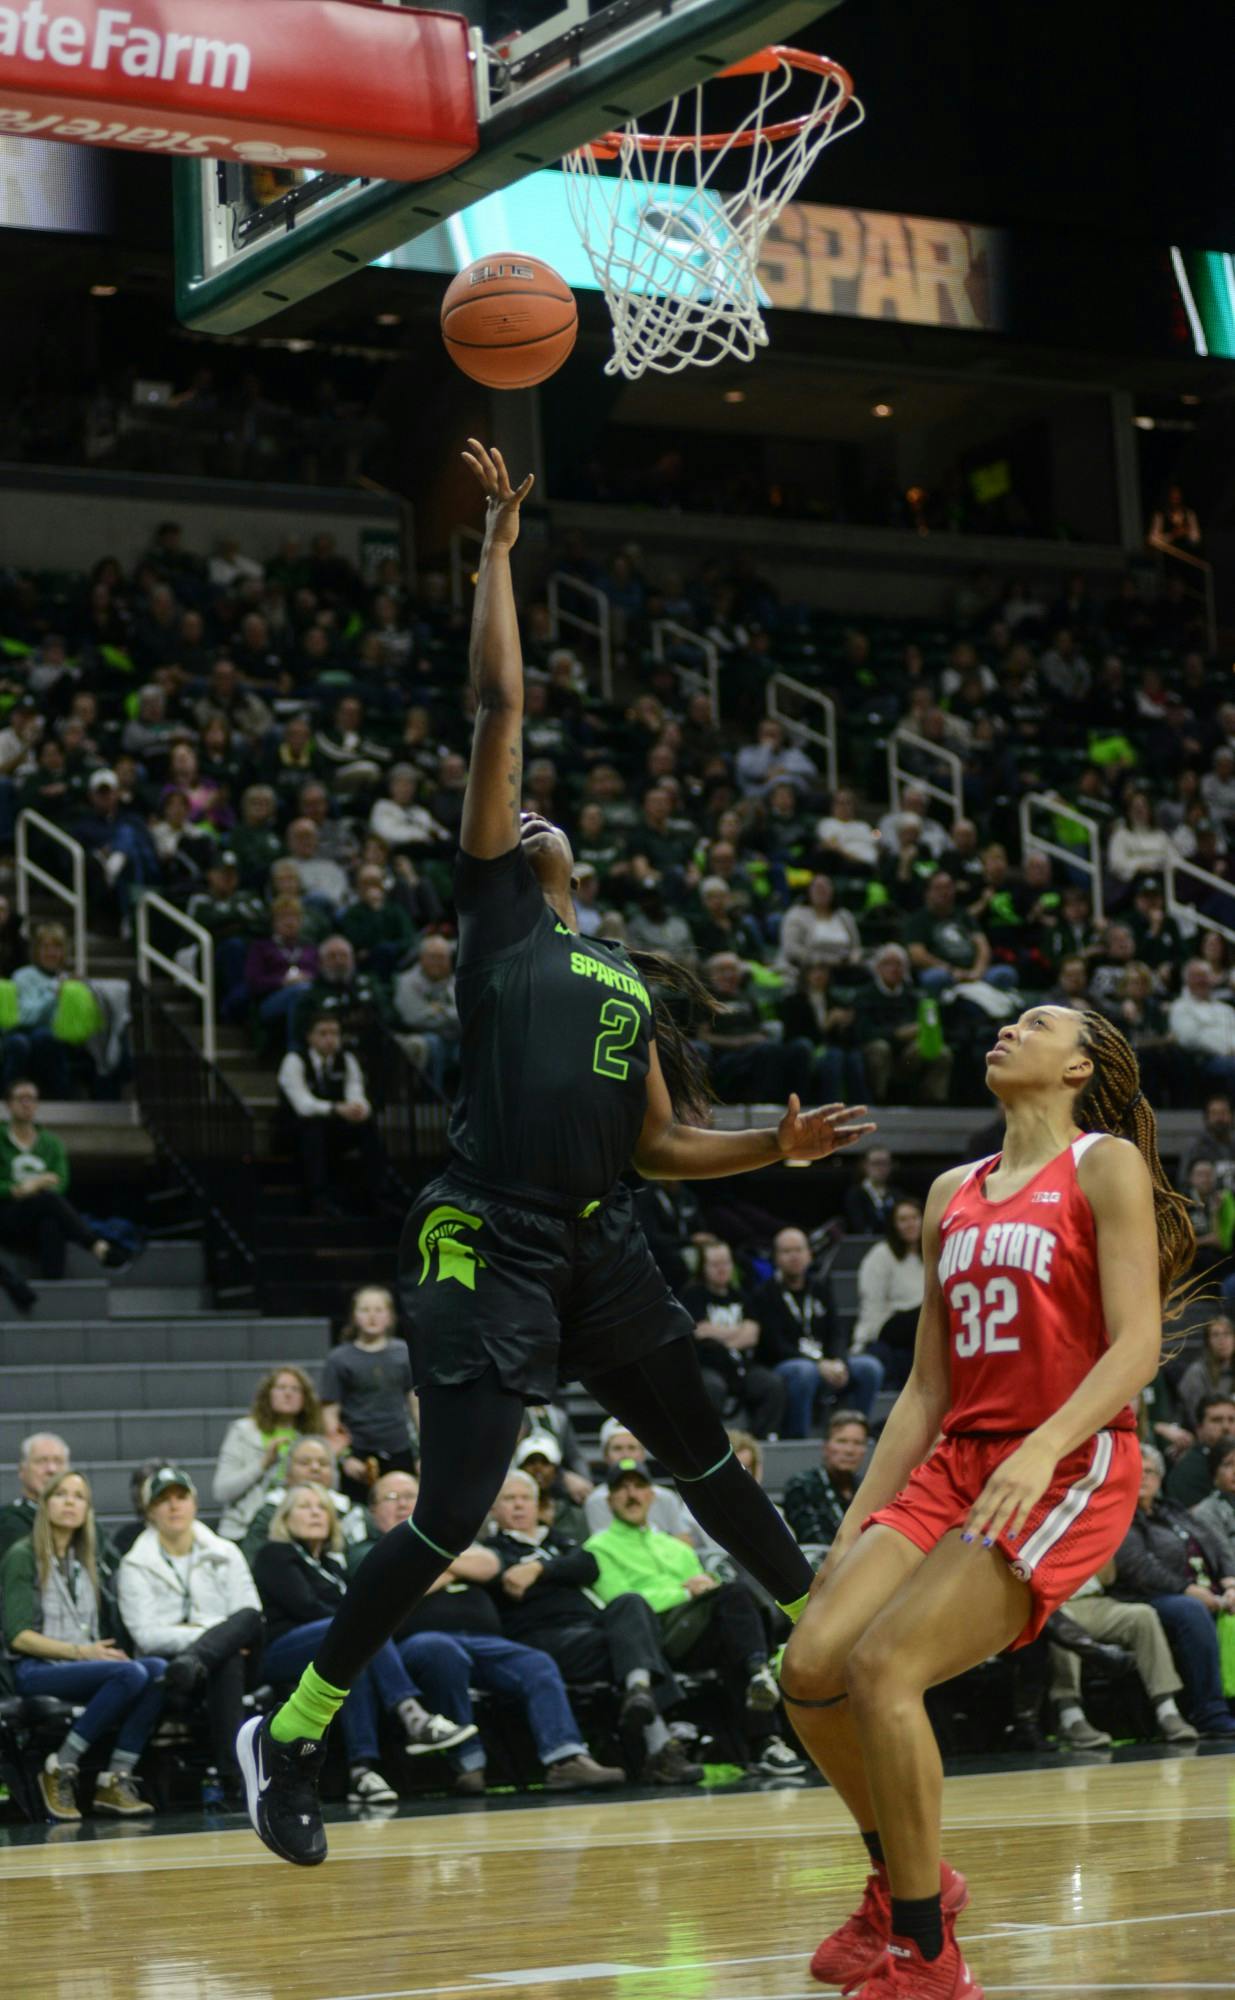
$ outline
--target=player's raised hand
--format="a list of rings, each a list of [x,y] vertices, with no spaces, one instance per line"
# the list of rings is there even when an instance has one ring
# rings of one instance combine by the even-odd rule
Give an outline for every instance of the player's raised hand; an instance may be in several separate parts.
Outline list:
[[[803,1113],[797,1094],[791,1094],[777,1133],[779,1148],[783,1158],[810,1161],[822,1159],[876,1131],[876,1124],[865,1117],[867,1107],[833,1103]]]
[[[528,474],[517,488],[513,487],[501,453],[495,446],[487,448],[476,438],[468,438],[468,449],[462,455],[486,496],[486,542],[493,547],[508,549],[513,547],[518,538],[520,507],[531,491],[534,483],[534,474]]]

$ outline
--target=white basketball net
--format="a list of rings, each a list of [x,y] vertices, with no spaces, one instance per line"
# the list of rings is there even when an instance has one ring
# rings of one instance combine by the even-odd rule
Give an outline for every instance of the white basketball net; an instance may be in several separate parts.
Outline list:
[[[605,372],[635,380],[649,369],[669,374],[690,365],[711,366],[730,358],[748,361],[767,343],[757,272],[764,238],[825,146],[860,124],[865,114],[845,70],[828,60],[776,47],[722,73],[757,77],[757,100],[732,134],[711,134],[704,125],[704,83],[670,101],[658,134],[641,133],[633,122],[564,158],[570,209],[614,321],[614,351]],[[725,192],[715,184],[730,177],[722,168],[745,158],[749,166],[744,186]],[[792,88],[800,101],[792,108],[781,102]],[[617,171],[602,174],[601,164],[611,162]]]

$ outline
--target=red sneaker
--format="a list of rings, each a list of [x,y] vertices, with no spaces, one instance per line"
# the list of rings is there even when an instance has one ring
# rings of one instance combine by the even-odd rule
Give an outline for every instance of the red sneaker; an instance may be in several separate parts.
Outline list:
[[[933,1960],[925,1959],[914,1941],[892,1937],[878,1968],[860,1985],[847,1989],[853,2000],[983,2000],[983,1990],[972,1977],[956,1938],[952,1921],[945,1922],[943,1951]]]
[[[891,1932],[891,1898],[886,1868],[879,1866],[868,1876],[860,1908],[835,1932],[820,1943],[810,1962],[811,1975],[823,1984],[844,1987],[870,1976],[882,1961],[888,1949]],[[970,1900],[966,1878],[944,1861],[941,1867],[941,1895],[945,1920],[956,1917]]]

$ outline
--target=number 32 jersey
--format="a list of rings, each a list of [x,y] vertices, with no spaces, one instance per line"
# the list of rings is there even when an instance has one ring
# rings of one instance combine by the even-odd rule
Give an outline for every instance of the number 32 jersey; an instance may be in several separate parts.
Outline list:
[[[997,1202],[987,1198],[984,1185],[1001,1158],[998,1154],[978,1163],[952,1197],[940,1221],[939,1278],[947,1308],[952,1402],[944,1422],[944,1433],[1022,1434],[1033,1430],[1063,1405],[1109,1347],[1102,1309],[1093,1213],[1078,1181],[1078,1165],[1085,1152],[1104,1135],[1084,1134],[1061,1152],[1012,1198]],[[1129,1405],[1109,1428],[1135,1428],[1135,1415]]]
[[[461,937],[456,987],[461,1034],[461,1081],[450,1124],[450,1143],[463,1167],[516,1195],[519,1189],[577,1200],[581,1207],[608,1195],[629,1166],[646,1111],[646,1085],[653,1031],[651,997],[622,946],[574,933],[556,919],[521,848],[491,861],[459,853],[454,885]]]

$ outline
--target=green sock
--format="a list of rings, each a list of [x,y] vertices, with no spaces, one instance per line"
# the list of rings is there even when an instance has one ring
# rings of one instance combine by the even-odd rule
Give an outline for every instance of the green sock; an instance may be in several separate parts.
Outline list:
[[[336,1688],[320,1677],[310,1664],[304,1671],[297,1687],[287,1702],[271,1718],[270,1727],[272,1736],[279,1741],[288,1742],[300,1739],[320,1739],[346,1698],[348,1690]]]
[[[785,1603],[778,1603],[778,1608],[782,1610],[789,1619],[795,1626],[809,1602],[809,1591],[796,1599]]]

